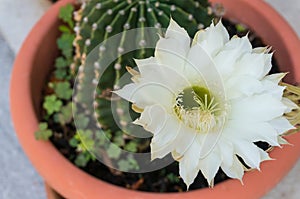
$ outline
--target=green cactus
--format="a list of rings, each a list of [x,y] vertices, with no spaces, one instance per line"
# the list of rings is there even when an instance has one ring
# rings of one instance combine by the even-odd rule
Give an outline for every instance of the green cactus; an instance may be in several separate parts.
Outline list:
[[[126,40],[132,41],[132,39],[127,37],[126,33],[129,29],[150,27],[163,28],[167,28],[171,17],[187,30],[192,37],[199,28],[207,27],[210,24],[213,17],[207,0],[161,0],[157,1],[151,0],[91,0],[82,4],[82,8],[74,14],[76,22],[75,32],[78,34],[75,40],[76,53],[72,70],[73,74],[77,74],[79,67],[84,65],[87,55],[98,45],[110,37],[121,32],[123,34],[118,46],[111,50],[121,54],[126,46]],[[99,96],[96,105],[99,111],[97,115],[102,126],[114,130],[116,126],[110,109],[111,105],[110,100],[110,91],[119,87],[118,82],[119,78],[126,72],[125,66],[129,66],[134,67],[133,58],[146,58],[153,54],[153,50],[147,50],[143,48],[134,52],[119,57],[115,62],[111,64],[101,77],[97,91]],[[85,73],[90,73],[92,69],[80,68],[78,77],[82,87],[81,89],[86,91],[81,92],[80,101],[84,103],[93,103],[85,96],[89,96],[90,88],[89,84],[94,80],[91,79],[97,79],[99,74],[99,65],[100,61],[94,63],[94,78],[89,74],[87,79]],[[138,40],[139,45],[143,46],[146,40],[142,32],[134,40]],[[105,47],[100,47],[99,54],[100,59]],[[122,120],[122,115],[120,119],[121,124],[126,125],[126,118]]]

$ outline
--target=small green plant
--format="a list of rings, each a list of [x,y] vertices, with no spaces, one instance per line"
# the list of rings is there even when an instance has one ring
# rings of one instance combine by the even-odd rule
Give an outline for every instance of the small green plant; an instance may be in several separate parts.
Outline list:
[[[46,141],[47,140],[53,135],[52,130],[48,129],[48,124],[44,122],[42,123],[39,124],[39,129],[36,133],[35,131],[35,138],[38,140],[42,140]]]

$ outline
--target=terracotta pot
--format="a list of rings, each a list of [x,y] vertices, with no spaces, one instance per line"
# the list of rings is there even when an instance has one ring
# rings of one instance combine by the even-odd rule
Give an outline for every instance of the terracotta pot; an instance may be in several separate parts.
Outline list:
[[[63,199],[63,197],[61,196],[54,190],[46,183],[45,182],[45,187],[46,195],[48,199]]]
[[[55,41],[58,35],[57,29],[58,21],[57,16],[60,6],[73,1],[71,0],[61,0],[51,8],[32,30],[25,42],[16,59],[13,71],[11,83],[11,111],[14,124],[17,135],[24,150],[39,173],[47,182],[53,188],[65,197],[74,199],[83,198],[93,199],[94,198],[118,198],[121,196],[125,199],[134,198],[149,199],[156,198],[160,199],[199,198],[228,198],[232,199],[242,197],[247,199],[259,198],[267,192],[289,171],[300,155],[300,134],[293,135],[287,138],[295,146],[284,146],[283,149],[276,149],[271,152],[271,156],[277,161],[268,161],[261,164],[261,172],[256,171],[246,173],[244,177],[244,187],[238,180],[229,180],[219,184],[213,189],[204,189],[181,193],[164,194],[140,192],[130,190],[112,185],[97,179],[80,170],[62,156],[50,142],[36,141],[34,137],[34,133],[38,128],[38,121],[39,109],[41,101],[41,91],[49,71],[53,64],[57,52]],[[275,55],[283,71],[290,71],[289,80],[291,83],[300,82],[300,57],[298,56],[300,52],[300,43],[298,38],[287,24],[272,8],[262,1],[258,0],[212,0],[215,2],[219,1],[223,3],[227,9],[228,17],[236,19],[248,25],[260,35],[264,39],[266,43],[272,46],[276,49]]]

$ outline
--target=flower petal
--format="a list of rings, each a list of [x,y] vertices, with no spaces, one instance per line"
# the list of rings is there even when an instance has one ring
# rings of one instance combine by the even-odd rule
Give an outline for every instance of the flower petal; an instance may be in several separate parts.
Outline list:
[[[154,83],[161,84],[161,86],[168,88],[171,92],[176,93],[182,89],[186,87],[191,86],[187,78],[184,74],[180,73],[173,68],[169,66],[158,63],[156,59],[154,58],[150,58],[146,59],[140,60],[135,60],[138,66],[139,70],[141,74],[141,78],[138,80],[142,83],[146,83],[145,84],[148,82],[149,84]]]
[[[161,105],[157,104],[154,105],[145,107],[145,108],[141,114],[140,118],[139,118],[133,122],[134,124],[143,126],[145,130],[146,130],[150,132],[155,133],[157,132],[164,126],[168,116],[165,109]]]
[[[150,146],[151,146],[151,159],[162,158],[173,151],[175,146],[174,141],[178,136],[179,136],[183,137],[180,135],[185,133],[181,131],[180,130],[180,126],[176,120],[175,121],[173,117],[168,117],[166,121],[164,121],[162,126],[160,127],[162,128],[157,128],[153,134],[154,134],[153,138],[152,138]],[[187,141],[191,142],[191,139]]]
[[[209,185],[212,186],[213,186],[213,180],[218,171],[222,161],[221,162],[221,158],[218,153],[213,152],[211,153],[203,159],[200,159],[199,163],[199,167],[202,173],[208,182]]]
[[[275,146],[279,146],[278,139],[277,140],[278,134],[276,130],[270,123],[266,122],[257,122],[253,123],[249,122],[240,122],[230,121],[228,125],[227,123],[227,128],[223,132],[223,136],[227,137],[227,140],[231,138],[235,139],[237,143],[239,139],[240,140],[246,141],[250,143],[261,141],[268,142],[270,145]]]
[[[265,56],[264,54],[247,53],[243,55],[240,60],[238,60],[235,67],[236,67],[235,73],[234,75],[238,76],[243,75],[241,76],[245,75],[253,77],[258,80],[259,80],[267,74],[264,74]]]
[[[261,93],[263,90],[263,86],[261,82],[255,78],[254,78],[250,76],[244,75],[242,76],[232,77],[225,82],[226,91],[226,95],[228,99],[232,99],[237,98],[244,96],[249,96],[253,95],[257,93]]]
[[[214,61],[219,72],[222,76],[224,80],[229,79],[227,78],[231,77],[234,72],[235,68],[235,64],[240,57],[244,54],[246,53],[250,53],[252,51],[252,47],[251,44],[246,36],[242,38],[235,37],[233,38],[228,42],[227,42],[220,52],[214,57]]]
[[[285,113],[288,113],[292,111],[293,110],[299,109],[299,106],[289,99],[285,97],[283,97],[281,101],[286,107]]]
[[[229,41],[229,35],[227,31],[220,20],[218,24],[216,26],[212,23],[209,27],[204,30],[201,30],[197,32],[195,36],[193,41],[193,45],[197,42],[202,46],[209,55],[213,57],[224,45],[226,43]]]
[[[242,164],[235,155],[233,158],[232,164],[229,166],[225,164],[222,163],[221,166],[222,169],[227,176],[231,178],[240,179],[238,180],[242,181],[242,178],[244,174],[244,168]]]
[[[135,84],[133,83],[125,85],[122,89],[115,91],[114,92],[114,93],[127,100],[135,104],[139,107],[141,108],[145,108],[147,106],[155,104],[160,104],[171,109],[173,103],[174,93],[167,87],[161,84],[154,82],[145,82],[147,83]]]
[[[261,160],[260,152],[258,147],[252,143],[250,143],[246,141],[239,140],[239,141],[234,142],[235,150],[236,154],[240,156],[245,162],[249,167],[259,169],[259,167]]]
[[[200,146],[198,142],[197,144],[197,139],[194,139],[190,146],[184,155],[179,161],[179,173],[187,187],[188,190],[190,183],[191,185],[198,174],[199,170],[198,164],[199,162],[199,148]]]
[[[269,122],[272,126],[276,130],[278,135],[280,135],[292,129],[294,129],[296,128],[292,125],[290,123],[285,117],[279,117],[274,119]]]
[[[224,99],[225,97],[225,90],[223,85],[224,85],[222,77],[216,67],[216,66],[211,58],[207,53],[199,44],[195,44],[191,49],[189,52],[187,59],[188,61],[185,66],[185,73],[192,83],[197,85],[205,84],[205,85],[212,93],[216,98]]]
[[[190,48],[190,38],[186,31],[182,28],[173,20],[171,20],[165,36],[165,38],[160,38],[158,42],[157,43],[155,51],[155,58],[162,64],[171,67],[180,72],[182,71],[186,57],[187,54]]]
[[[231,106],[231,112],[229,116],[229,119],[240,121],[248,122],[251,121],[253,122],[258,121],[269,121],[282,115],[283,114],[286,107],[281,101],[277,100],[272,96],[269,94],[263,94],[259,95],[256,95],[252,96],[242,99],[232,101]]]

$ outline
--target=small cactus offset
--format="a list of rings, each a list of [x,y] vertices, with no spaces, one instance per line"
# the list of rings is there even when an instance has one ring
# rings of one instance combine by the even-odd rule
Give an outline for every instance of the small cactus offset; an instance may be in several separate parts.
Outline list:
[[[147,46],[147,32],[142,30],[148,27],[163,28],[167,28],[171,17],[187,30],[190,35],[194,35],[197,30],[208,26],[211,22],[213,18],[210,6],[207,0],[161,0],[157,1],[151,0],[89,0],[82,4],[81,9],[74,13],[76,24],[75,28],[76,36],[75,43],[76,53],[73,64],[71,69],[73,74],[78,74],[78,79],[80,83],[81,95],[76,98],[84,104],[88,104],[92,103],[91,91],[93,88],[90,83],[98,84],[97,93],[98,98],[94,103],[97,108],[97,116],[102,128],[113,130],[118,130],[113,117],[111,109],[111,91],[120,87],[119,83],[119,79],[126,71],[126,66],[135,67],[134,58],[139,59],[148,57],[153,55],[153,51],[142,47]],[[99,55],[99,59],[85,67],[85,61],[90,52],[101,43],[103,43],[98,50]],[[101,71],[101,59],[109,54],[113,54],[113,56],[118,57],[105,71]],[[113,47],[105,46],[105,41],[112,36],[121,33],[120,41]],[[133,52],[122,55],[128,45],[134,41],[141,48]],[[127,121],[126,117],[122,117],[122,107],[121,102],[116,104],[119,109],[117,113],[120,117],[118,122],[123,126],[127,125]],[[136,28],[140,28],[139,34],[132,38],[132,35],[126,35],[126,32]],[[155,43],[159,38],[157,34],[155,40],[150,42]],[[101,73],[100,83],[97,82]],[[105,51],[110,51],[105,55]]]

